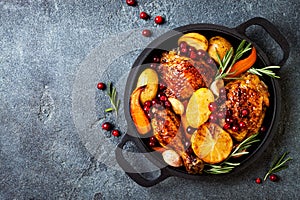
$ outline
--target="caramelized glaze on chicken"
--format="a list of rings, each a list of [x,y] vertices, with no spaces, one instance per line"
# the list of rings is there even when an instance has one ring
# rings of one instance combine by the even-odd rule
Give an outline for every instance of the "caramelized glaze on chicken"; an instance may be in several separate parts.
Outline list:
[[[185,167],[188,173],[192,173],[194,174],[202,172],[204,165],[202,160],[192,154],[187,153],[184,145],[185,139],[184,132],[180,126],[181,122],[180,117],[174,113],[171,109],[160,107],[154,110],[155,114],[153,119],[151,120],[151,124],[153,129],[153,133],[156,138],[161,145],[162,146],[167,149],[172,149],[176,151],[181,157],[183,161]]]
[[[238,131],[234,131],[230,129],[228,131],[237,141],[241,141],[247,137],[257,133],[262,125],[265,114],[266,109],[269,105],[269,94],[268,89],[264,82],[260,80],[258,76],[250,73],[246,73],[238,79],[230,82],[225,86],[227,94],[226,106],[236,124],[243,122],[245,126]]]
[[[216,67],[212,64],[208,64],[208,63],[204,58],[197,61],[194,61],[188,58],[179,56],[173,51],[167,52],[169,53],[164,53],[161,59],[162,63],[159,67],[159,72],[161,76],[162,81],[167,87],[166,95],[171,96],[181,99],[186,99],[190,97],[194,91],[202,87],[209,87],[213,79],[215,72]]]

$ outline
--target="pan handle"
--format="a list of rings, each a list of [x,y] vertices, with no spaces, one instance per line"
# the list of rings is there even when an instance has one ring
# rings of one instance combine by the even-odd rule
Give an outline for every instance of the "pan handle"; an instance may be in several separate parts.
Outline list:
[[[136,141],[136,139],[128,134],[125,134],[118,145],[115,151],[116,159],[117,161],[120,166],[130,178],[140,185],[144,187],[150,187],[157,184],[162,181],[171,176],[169,172],[166,167],[160,169],[160,175],[154,179],[147,179],[142,176],[142,174],[135,169],[133,167],[124,157],[122,152],[123,148],[126,143],[126,142],[131,141],[136,142],[137,146],[140,141]]]
[[[272,38],[278,43],[281,48],[281,49],[283,52],[283,57],[279,63],[278,64],[279,66],[283,66],[288,58],[289,57],[290,49],[288,41],[286,39],[275,26],[271,22],[264,18],[260,17],[255,17],[241,24],[235,28],[238,32],[244,35],[246,35],[246,29],[253,25],[258,25],[265,29]]]

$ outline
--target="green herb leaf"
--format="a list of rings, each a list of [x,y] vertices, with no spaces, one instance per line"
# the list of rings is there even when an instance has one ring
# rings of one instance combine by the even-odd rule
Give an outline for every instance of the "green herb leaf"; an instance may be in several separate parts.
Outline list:
[[[286,157],[289,153],[290,152],[286,152],[284,153],[283,153],[277,161],[274,161],[267,173],[266,173],[264,177],[264,182],[270,174],[278,172],[284,169],[288,168],[288,165],[284,165],[289,161],[293,159],[289,157],[287,159]]]
[[[117,91],[115,87],[114,88],[111,82],[109,82],[107,87],[108,88],[107,93],[108,97],[109,95],[110,102],[112,106],[111,108],[108,108],[104,111],[106,112],[110,112],[115,111],[117,117],[118,113],[118,112],[120,104],[121,101],[119,100],[118,99]]]
[[[219,164],[213,164],[215,165],[209,164],[205,165],[206,167],[207,168],[203,171],[210,174],[221,174],[228,173],[234,169],[235,167],[240,165],[240,163],[228,162],[229,159],[236,156],[240,156],[244,155],[249,154],[249,152],[245,150],[252,146],[252,144],[260,141],[257,137],[258,134],[255,134],[247,138],[236,147],[226,160]]]
[[[248,70],[248,72],[261,76],[264,74],[273,78],[281,78],[275,74],[276,73],[269,69],[278,69],[281,67],[279,66],[268,66],[266,67],[258,69],[260,68],[253,68],[253,67]]]
[[[242,40],[237,49],[235,55],[233,55],[233,48],[229,48],[231,49],[227,51],[223,59],[221,61],[221,59],[218,53],[217,52],[217,57],[220,64],[219,69],[220,69],[217,73],[215,77],[215,79],[229,79],[227,78],[225,78],[229,75],[234,74],[234,72],[229,73],[231,72],[230,71],[235,62],[243,56],[244,54],[245,53],[252,49],[250,46],[251,46],[251,43],[249,43],[245,46],[246,41],[244,40]],[[231,79],[237,79],[235,78],[229,78]]]

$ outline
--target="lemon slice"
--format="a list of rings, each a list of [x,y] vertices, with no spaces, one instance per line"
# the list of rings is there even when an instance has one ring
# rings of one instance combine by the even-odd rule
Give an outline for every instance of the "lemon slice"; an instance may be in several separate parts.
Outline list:
[[[192,148],[196,156],[203,160],[205,162],[210,164],[214,164],[219,163],[225,160],[230,154],[232,150],[233,146],[233,142],[231,137],[229,133],[228,133],[216,124],[212,123],[207,123],[203,125],[198,129],[198,130],[194,132],[191,138],[191,142]]]
[[[209,116],[211,112],[208,107],[209,103],[214,102],[214,96],[212,92],[209,89],[205,88],[201,88],[194,92],[189,101],[186,109],[186,113],[187,121],[190,127],[197,128],[208,120]]]

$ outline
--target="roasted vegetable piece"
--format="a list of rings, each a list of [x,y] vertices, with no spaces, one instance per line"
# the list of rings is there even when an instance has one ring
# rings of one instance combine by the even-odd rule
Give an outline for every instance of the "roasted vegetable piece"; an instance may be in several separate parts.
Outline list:
[[[256,49],[253,47],[252,46],[251,54],[246,58],[238,61],[234,64],[230,70],[228,76],[227,74],[227,78],[239,77],[238,76],[245,72],[253,66],[256,61],[257,56]]]
[[[145,134],[151,131],[151,125],[145,113],[140,104],[140,97],[141,93],[144,89],[144,87],[140,87],[136,89],[135,89],[130,98],[130,111],[132,119],[136,127],[137,131],[141,134]]]
[[[140,100],[143,105],[146,101],[151,101],[156,96],[158,89],[158,76],[155,70],[148,68],[144,70],[140,75],[137,82],[137,88],[141,86],[145,86],[145,87],[140,96]]]
[[[169,149],[165,151],[162,154],[164,161],[169,165],[175,167],[179,167],[183,165],[182,160],[179,154],[178,154],[173,150]]]
[[[208,53],[212,59],[213,58],[217,63],[219,63],[218,56],[219,55],[221,60],[222,60],[228,50],[229,51],[232,47],[232,46],[230,42],[224,38],[220,36],[216,36],[211,38],[210,37],[209,42]]]
[[[189,46],[193,47],[197,50],[203,49],[202,50],[206,51],[208,47],[208,42],[205,36],[202,35],[198,33],[187,33],[180,37],[178,41],[178,45],[180,45],[181,42],[186,42]]]
[[[233,142],[230,135],[224,130],[216,124],[212,123],[206,123],[201,126],[200,126],[198,130],[194,132],[191,138],[192,149],[197,156],[205,162],[210,164],[214,164],[219,163],[225,160],[230,154],[233,146]]]
[[[168,100],[171,104],[173,109],[176,114],[181,115],[184,113],[184,108],[185,110],[183,103],[177,99],[172,97],[171,97],[169,98],[168,99]]]

